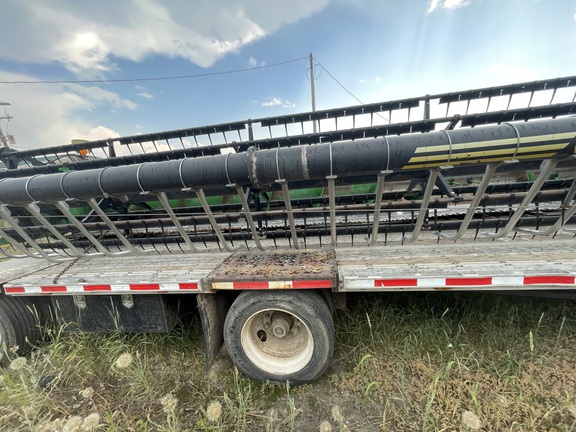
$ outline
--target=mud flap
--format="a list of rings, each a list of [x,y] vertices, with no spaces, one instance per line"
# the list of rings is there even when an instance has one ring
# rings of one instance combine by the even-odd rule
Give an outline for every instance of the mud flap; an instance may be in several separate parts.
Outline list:
[[[209,295],[197,295],[197,302],[204,334],[205,347],[206,371],[210,369],[224,342],[223,331],[224,323],[227,311],[230,305],[228,297],[225,293],[218,293]]]

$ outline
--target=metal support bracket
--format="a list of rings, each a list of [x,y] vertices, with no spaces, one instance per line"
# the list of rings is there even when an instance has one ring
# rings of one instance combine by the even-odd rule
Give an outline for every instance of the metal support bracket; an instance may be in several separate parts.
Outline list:
[[[439,172],[439,168],[435,168],[437,169],[430,170],[428,181],[423,195],[419,212],[414,228],[410,237],[404,239],[405,243],[413,243],[418,237],[421,231],[427,212],[437,177]]]
[[[280,179],[275,182],[280,184],[282,188],[284,198],[285,206],[288,217],[290,227],[290,231],[293,245],[295,249],[299,249],[299,246],[296,229],[294,215],[291,203],[290,196],[290,191],[287,183],[285,179]]]
[[[539,175],[532,185],[530,189],[502,231],[495,233],[484,233],[485,236],[492,238],[500,238],[505,236],[510,233],[522,216],[537,194],[541,189],[544,183],[549,177],[558,163],[558,160],[546,159],[548,160],[543,161],[540,167],[541,171]]]
[[[382,197],[384,188],[385,180],[386,175],[390,174],[394,171],[388,170],[379,172],[377,180],[377,185],[375,194],[375,198],[372,231],[370,239],[370,246],[374,246],[377,242],[379,226],[381,212],[382,202]]]

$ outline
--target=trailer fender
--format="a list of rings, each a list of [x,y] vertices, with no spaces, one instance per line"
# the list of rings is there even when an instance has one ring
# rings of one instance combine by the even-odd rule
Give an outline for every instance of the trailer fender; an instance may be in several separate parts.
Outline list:
[[[226,315],[230,305],[227,293],[216,293],[207,295],[197,295],[197,304],[203,329],[205,348],[206,372],[210,369],[221,348],[224,343],[224,324]]]

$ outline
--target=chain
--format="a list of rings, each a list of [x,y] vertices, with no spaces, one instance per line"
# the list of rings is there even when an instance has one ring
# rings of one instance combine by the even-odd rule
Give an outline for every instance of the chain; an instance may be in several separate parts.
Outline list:
[[[80,258],[78,257],[77,257],[67,265],[53,280],[53,285],[56,285],[61,277],[71,268],[78,262]]]
[[[61,277],[69,270],[80,260],[80,255],[73,260],[57,275],[55,277],[53,280],[53,285],[56,285]],[[90,245],[84,248],[84,253],[86,253],[90,250],[91,246]],[[103,234],[101,234],[98,239],[99,240],[102,238]]]

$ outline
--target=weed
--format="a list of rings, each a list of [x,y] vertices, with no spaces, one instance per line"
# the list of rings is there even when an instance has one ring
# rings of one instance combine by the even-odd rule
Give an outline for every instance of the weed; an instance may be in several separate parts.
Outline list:
[[[224,391],[224,401],[228,412],[230,413],[233,425],[235,430],[240,431],[248,430],[248,415],[254,408],[252,388],[252,384],[250,380],[240,376],[238,369],[234,368],[233,379],[233,385],[231,389],[233,392],[231,397],[228,392]]]
[[[425,430],[429,421],[430,421],[430,416],[435,398],[436,398],[436,388],[440,379],[441,375],[439,372],[434,376],[433,380],[428,389],[428,395],[424,414],[423,419],[423,425],[422,429]]]
[[[296,431],[295,425],[296,421],[296,417],[300,414],[301,410],[296,408],[295,399],[291,396],[290,389],[290,385],[287,381],[285,385],[286,391],[286,397],[288,408],[288,415],[286,419],[286,422],[288,426],[290,431]]]
[[[84,334],[59,328],[46,330],[50,338],[25,359],[8,352],[10,362],[0,370],[0,431],[59,430],[79,426],[85,430],[133,431],[203,431],[216,432],[261,430],[277,432],[293,431],[454,430],[576,430],[576,361],[573,353],[576,340],[576,319],[573,302],[474,294],[434,293],[367,294],[350,296],[348,310],[335,312],[337,343],[334,363],[326,375],[312,384],[294,388],[284,384],[254,383],[240,374],[230,362],[211,380],[204,372],[204,350],[201,328],[196,321],[167,335]]]

